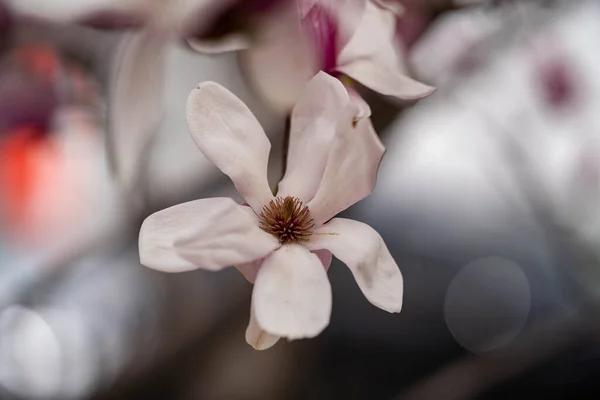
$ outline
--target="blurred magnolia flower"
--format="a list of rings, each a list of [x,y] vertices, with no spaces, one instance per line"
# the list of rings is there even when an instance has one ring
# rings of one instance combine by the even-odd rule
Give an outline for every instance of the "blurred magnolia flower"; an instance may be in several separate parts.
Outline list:
[[[254,285],[250,320],[245,339],[256,349],[267,349],[281,337],[292,339],[315,337],[328,325],[331,311],[331,289],[326,272],[333,254],[350,268],[359,286],[369,301],[388,312],[399,312],[402,306],[403,277],[379,234],[366,224],[334,216],[370,194],[375,184],[377,171],[384,149],[368,118],[358,118],[359,109],[340,82],[321,71],[310,81],[292,112],[287,170],[274,197],[267,180],[267,169],[270,143],[258,122],[247,107],[228,90],[213,82],[202,83],[189,96],[187,110],[188,127],[195,142],[207,158],[230,177],[248,206],[239,205],[229,198],[202,199],[182,204],[157,212],[146,219],[141,228],[139,242],[141,263],[148,267],[167,272],[181,272],[200,268],[216,271],[234,264]]]
[[[164,86],[167,52],[170,45],[188,36],[201,37],[220,35],[218,29],[221,22],[233,30],[244,29],[244,22],[226,23],[227,20],[239,20],[246,11],[258,12],[279,0],[178,0],[174,1],[136,1],[135,15],[144,16],[141,28],[123,39],[118,52],[110,86],[109,115],[112,159],[114,163],[117,180],[123,189],[131,194],[139,192],[136,187],[139,177],[139,171],[143,169],[144,158],[163,117],[164,105]],[[93,15],[87,20],[94,24],[105,26],[115,22],[114,18]],[[114,3],[115,10],[120,10],[121,4],[120,0]]]
[[[417,99],[431,94],[434,89],[409,77],[405,63],[401,44],[396,38],[396,25],[404,13],[400,3],[388,0],[300,0],[284,3],[261,16],[261,21],[254,37],[228,36],[218,41],[188,40],[191,46],[201,52],[215,53],[246,48],[241,54],[243,64],[250,80],[261,95],[275,109],[286,112],[291,109],[308,81],[320,70],[337,77],[345,75],[382,94],[404,99]]]
[[[123,39],[117,52],[115,66],[110,85],[109,112],[111,158],[116,178],[122,189],[131,194],[137,191],[136,186],[146,153],[163,116],[164,85],[166,56],[168,45],[189,36],[202,37],[219,36],[226,27],[233,31],[246,28],[245,19],[268,8],[279,0],[88,0],[5,0],[7,7],[18,16],[32,17],[57,23],[77,23],[105,29],[138,28]]]

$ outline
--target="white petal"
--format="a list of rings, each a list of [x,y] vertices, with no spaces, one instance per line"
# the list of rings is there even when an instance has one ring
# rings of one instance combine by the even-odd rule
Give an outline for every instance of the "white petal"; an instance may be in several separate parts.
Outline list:
[[[247,49],[250,47],[250,41],[245,35],[239,34],[232,34],[218,40],[199,39],[191,38],[187,39],[189,46],[196,51],[206,54],[216,54]]]
[[[350,42],[343,48],[338,57],[338,65],[337,70],[347,75],[373,90],[382,94],[394,96],[403,99],[417,99],[431,94],[435,89],[406,76],[406,68],[400,46],[396,38],[396,27],[397,17],[391,12],[372,3],[368,2],[361,22]]]
[[[111,87],[110,100],[110,148],[119,182],[127,189],[131,189],[140,172],[142,157],[147,153],[151,140],[156,133],[163,114],[163,102],[165,58],[166,46],[170,38],[162,33],[150,31],[145,31],[131,36],[123,40],[119,54],[116,58],[116,69]]]
[[[279,185],[279,196],[293,195],[306,203],[311,200],[318,188],[332,147],[332,143],[338,123],[349,101],[348,93],[340,81],[323,72],[319,72],[309,83],[292,112],[290,134],[289,148],[286,173]]]
[[[356,106],[351,107],[352,112],[338,129],[335,140],[334,148],[328,161],[324,175],[317,193],[311,202],[307,205],[316,224],[318,226],[367,196],[371,193],[376,183],[378,167],[385,151],[384,147],[377,135],[369,118],[355,120]]]
[[[258,324],[252,311],[251,312],[250,320],[245,335],[247,343],[257,350],[265,350],[271,347],[279,340],[278,336],[271,335],[264,331]]]
[[[292,339],[308,338],[316,336],[328,325],[332,307],[331,288],[327,274],[319,258],[300,245],[285,245],[265,259],[256,280],[252,298],[252,306],[257,322],[263,329],[271,334]]]
[[[278,241],[258,227],[257,219],[229,198],[213,198],[194,201],[174,206],[151,215],[143,223],[140,232],[139,243],[140,259],[142,264],[150,268],[166,272],[179,272],[197,269],[219,270],[228,266],[249,262],[264,257],[280,245]]]
[[[363,293],[371,303],[380,308],[389,312],[401,312],[403,297],[403,277],[397,265],[379,234],[372,227],[357,221],[340,218],[335,218],[327,224],[316,230],[308,246],[310,248],[325,248],[331,251],[334,256],[346,264],[350,269],[358,285]]]
[[[287,113],[292,109],[307,83],[319,69],[319,61],[316,50],[303,30],[301,25],[297,8],[294,1],[284,1],[282,6],[266,15],[261,22],[262,26],[255,41],[249,50],[241,53],[240,59],[248,78],[260,97],[271,107],[278,112]]]
[[[191,92],[188,98],[187,107],[187,125],[193,140],[209,161],[216,165],[220,170],[231,178],[236,188],[253,210],[259,212],[264,205],[268,203],[273,196],[267,180],[267,167],[270,148],[270,143],[259,123],[245,104],[231,92],[219,84],[212,82],[204,82]]]

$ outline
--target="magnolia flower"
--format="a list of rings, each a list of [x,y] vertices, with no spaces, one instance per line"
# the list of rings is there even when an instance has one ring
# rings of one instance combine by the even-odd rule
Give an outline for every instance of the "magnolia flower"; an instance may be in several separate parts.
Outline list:
[[[230,177],[248,206],[240,205],[228,198],[203,199],[174,206],[149,216],[142,225],[139,240],[140,257],[142,265],[165,272],[181,272],[200,268],[214,271],[235,265],[254,286],[250,320],[245,339],[256,349],[267,349],[281,337],[295,339],[315,337],[328,325],[332,306],[331,289],[326,272],[333,254],[350,268],[361,290],[371,303],[389,312],[399,312],[402,306],[403,277],[379,234],[366,224],[334,216],[370,194],[375,184],[377,171],[384,150],[368,118],[356,118],[358,110],[341,83],[325,73],[319,73],[311,80],[292,112],[287,170],[274,197],[267,180],[267,167],[270,143],[260,125],[245,104],[225,88],[213,82],[202,83],[188,96],[187,123],[194,141],[207,158]]]
[[[337,77],[345,75],[382,94],[404,99],[417,99],[431,94],[434,89],[409,77],[405,65],[400,42],[396,38],[396,25],[404,10],[398,2],[382,0],[299,0],[284,3],[264,15],[254,38],[245,40],[249,49],[241,53],[242,61],[250,81],[267,102],[276,109],[287,111],[292,108],[307,82],[320,70]],[[191,46],[201,52],[220,52],[243,47],[243,41],[238,37],[227,37],[225,41],[207,43],[203,41],[189,40]]]

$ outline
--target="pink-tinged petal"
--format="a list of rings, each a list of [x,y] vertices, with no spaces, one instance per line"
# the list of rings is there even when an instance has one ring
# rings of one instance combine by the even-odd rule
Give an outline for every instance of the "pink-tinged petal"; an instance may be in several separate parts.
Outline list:
[[[319,72],[309,83],[299,99],[292,112],[286,174],[280,183],[278,195],[284,197],[290,195],[298,198],[306,203],[312,199],[319,187],[332,146],[337,126],[342,114],[348,105],[349,99],[348,93],[340,81],[323,72]]]
[[[329,250],[340,260],[348,266],[362,292],[371,303],[380,308],[389,312],[400,312],[403,300],[403,277],[396,263],[380,235],[372,227],[357,221],[340,218],[335,218],[327,224],[316,230],[307,247],[312,248],[325,248]]]
[[[349,76],[374,91],[384,95],[393,96],[400,99],[409,100],[416,100],[428,96],[434,92],[435,88],[422,83],[411,78],[398,71],[394,71],[393,67],[378,64],[365,59],[355,61],[347,65],[338,68],[339,71]]]
[[[338,67],[342,67],[358,60],[367,59],[383,63],[388,67],[395,67],[398,62],[398,49],[396,45],[396,30],[397,18],[393,13],[381,8],[369,1],[366,5],[359,24],[356,29],[350,41],[342,48],[338,58]]]
[[[337,31],[336,36],[336,48],[338,51],[344,47],[351,39],[354,35],[363,17],[368,0],[320,0],[316,3],[320,3],[321,7],[327,8],[336,18]]]
[[[434,89],[407,76],[402,53],[396,38],[396,16],[391,12],[374,4],[369,1],[360,24],[351,40],[339,53],[337,70],[347,75],[373,90],[382,94],[396,97],[402,99],[416,99],[424,97],[432,93]]]
[[[152,31],[145,31],[138,34],[134,34],[124,39],[116,59],[114,78],[111,84],[110,100],[110,140],[112,155],[118,179],[125,188],[131,188],[139,172],[141,159],[147,151],[152,138],[157,131],[163,112],[164,73],[166,45],[169,40],[167,36],[161,33]]]
[[[263,263],[264,257],[260,259],[256,260],[246,263],[235,265],[235,266],[240,272],[250,283],[254,283],[259,270]]]
[[[271,347],[279,340],[278,336],[271,335],[264,331],[258,324],[252,311],[251,312],[250,320],[246,331],[245,336],[247,343],[257,350],[265,350]]]
[[[324,175],[319,188],[314,198],[307,205],[317,226],[324,223],[335,215],[371,194],[376,182],[378,167],[385,151],[384,147],[377,135],[369,118],[358,120],[351,116],[356,114],[355,107],[350,107],[354,114],[349,114],[342,125],[338,129],[334,143],[334,148],[328,161]]]
[[[332,254],[329,250],[323,249],[319,250],[312,250],[311,252],[318,256],[326,271],[328,270],[331,264],[332,260]]]
[[[338,51],[336,38],[338,33],[337,21],[334,17],[334,11],[326,8],[317,2],[310,9],[307,14],[301,17],[303,27],[309,39],[313,43],[320,61],[319,66],[321,70],[329,73],[333,71],[336,65],[337,55]]]
[[[241,53],[240,59],[249,80],[259,96],[272,108],[278,112],[287,113],[292,109],[307,83],[319,70],[320,60],[314,44],[309,39],[300,23],[298,11],[294,1],[287,1],[281,6],[273,10],[263,17],[261,29],[251,48]]]
[[[139,238],[140,262],[150,268],[166,272],[180,272],[198,269],[218,270],[230,266],[250,262],[264,257],[279,246],[278,241],[258,227],[257,219],[229,198],[214,198],[194,201],[174,206],[153,214],[147,218],[142,225]]]
[[[300,245],[285,245],[265,259],[256,280],[252,298],[252,304],[254,315],[259,326],[268,333],[290,339],[310,338],[316,336],[328,325],[331,313],[332,299],[331,287],[325,270],[319,258]]]
[[[270,142],[256,118],[244,103],[226,88],[214,82],[204,82],[191,92],[188,98],[187,107],[187,126],[194,141],[204,155],[224,173],[230,177],[238,191],[254,211],[258,212],[271,200],[273,196],[267,180],[267,167],[270,148]]]
[[[206,39],[188,38],[187,41],[188,45],[194,50],[206,54],[217,54],[227,52],[243,50],[250,48],[250,42],[248,37],[242,34],[231,34],[219,39]]]

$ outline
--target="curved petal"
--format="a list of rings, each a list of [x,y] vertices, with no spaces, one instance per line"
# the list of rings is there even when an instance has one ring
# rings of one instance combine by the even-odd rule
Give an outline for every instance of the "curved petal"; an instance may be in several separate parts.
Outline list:
[[[120,49],[120,54],[116,58],[116,68],[110,91],[110,146],[112,161],[115,167],[117,179],[125,188],[130,189],[138,177],[141,159],[146,152],[155,134],[163,113],[163,99],[166,45],[170,37],[159,32],[145,31],[139,34],[134,34],[124,40]]]
[[[373,90],[382,94],[393,96],[403,99],[417,99],[431,94],[435,89],[406,76],[406,69],[399,45],[395,37],[396,33],[396,15],[387,9],[378,6],[372,2],[368,2],[361,22],[350,42],[339,53],[337,70],[347,75]]]
[[[383,63],[388,67],[394,67],[398,62],[398,49],[395,39],[397,19],[395,15],[387,10],[381,8],[369,0],[366,5],[359,24],[350,41],[341,50],[338,57],[338,66],[345,66],[357,60],[367,59]],[[401,64],[397,67],[403,67]]]
[[[379,165],[385,150],[374,129],[369,118],[357,120],[352,116],[356,114],[356,106],[350,107],[352,114],[348,114],[343,123],[338,129],[334,144],[334,148],[328,161],[324,175],[319,188],[315,196],[307,205],[315,222],[315,226],[322,224],[342,211],[369,195],[375,186]]]
[[[166,272],[180,272],[198,269],[219,270],[230,265],[246,263],[264,257],[279,246],[277,239],[258,228],[257,219],[229,198],[214,198],[194,201],[174,206],[153,214],[144,221],[140,231],[139,242],[140,262],[150,268]]]
[[[247,106],[231,92],[215,82],[204,82],[191,92],[188,98],[187,107],[187,126],[194,141],[204,155],[224,173],[230,177],[238,191],[254,211],[258,212],[271,200],[273,196],[267,180],[267,168],[270,149],[270,143],[261,126]]]
[[[279,340],[278,336],[271,335],[264,331],[258,324],[252,311],[251,312],[250,320],[246,331],[245,336],[247,343],[257,350],[265,350],[271,347]]]
[[[307,247],[312,248],[325,248],[329,250],[340,260],[348,266],[362,292],[371,303],[380,308],[389,312],[400,312],[403,300],[403,277],[397,265],[379,234],[372,227],[357,221],[340,218],[335,218],[316,231]]]
[[[232,34],[217,40],[190,38],[187,39],[187,44],[194,50],[206,54],[216,54],[233,51],[244,50],[250,48],[250,43],[249,38],[242,34]]]
[[[382,65],[367,59],[361,59],[337,68],[337,70],[349,76],[375,92],[385,95],[393,96],[400,99],[409,100],[416,100],[428,96],[433,93],[436,89],[413,79],[390,66]]]
[[[287,113],[292,109],[307,83],[319,70],[319,59],[317,51],[301,27],[298,11],[294,1],[285,1],[283,7],[279,7],[263,17],[261,29],[255,41],[249,50],[241,53],[240,59],[249,80],[258,94],[270,107],[279,112]]]
[[[328,325],[331,312],[332,300],[331,287],[325,270],[318,257],[299,245],[285,245],[266,258],[257,276],[252,298],[252,307],[258,324],[267,332],[271,334],[292,339],[308,338],[316,336]]]
[[[292,195],[306,203],[311,200],[318,188],[332,147],[332,143],[338,122],[349,101],[348,93],[340,81],[323,72],[319,72],[309,83],[299,99],[292,112],[286,174],[280,183],[278,195],[283,197]]]

